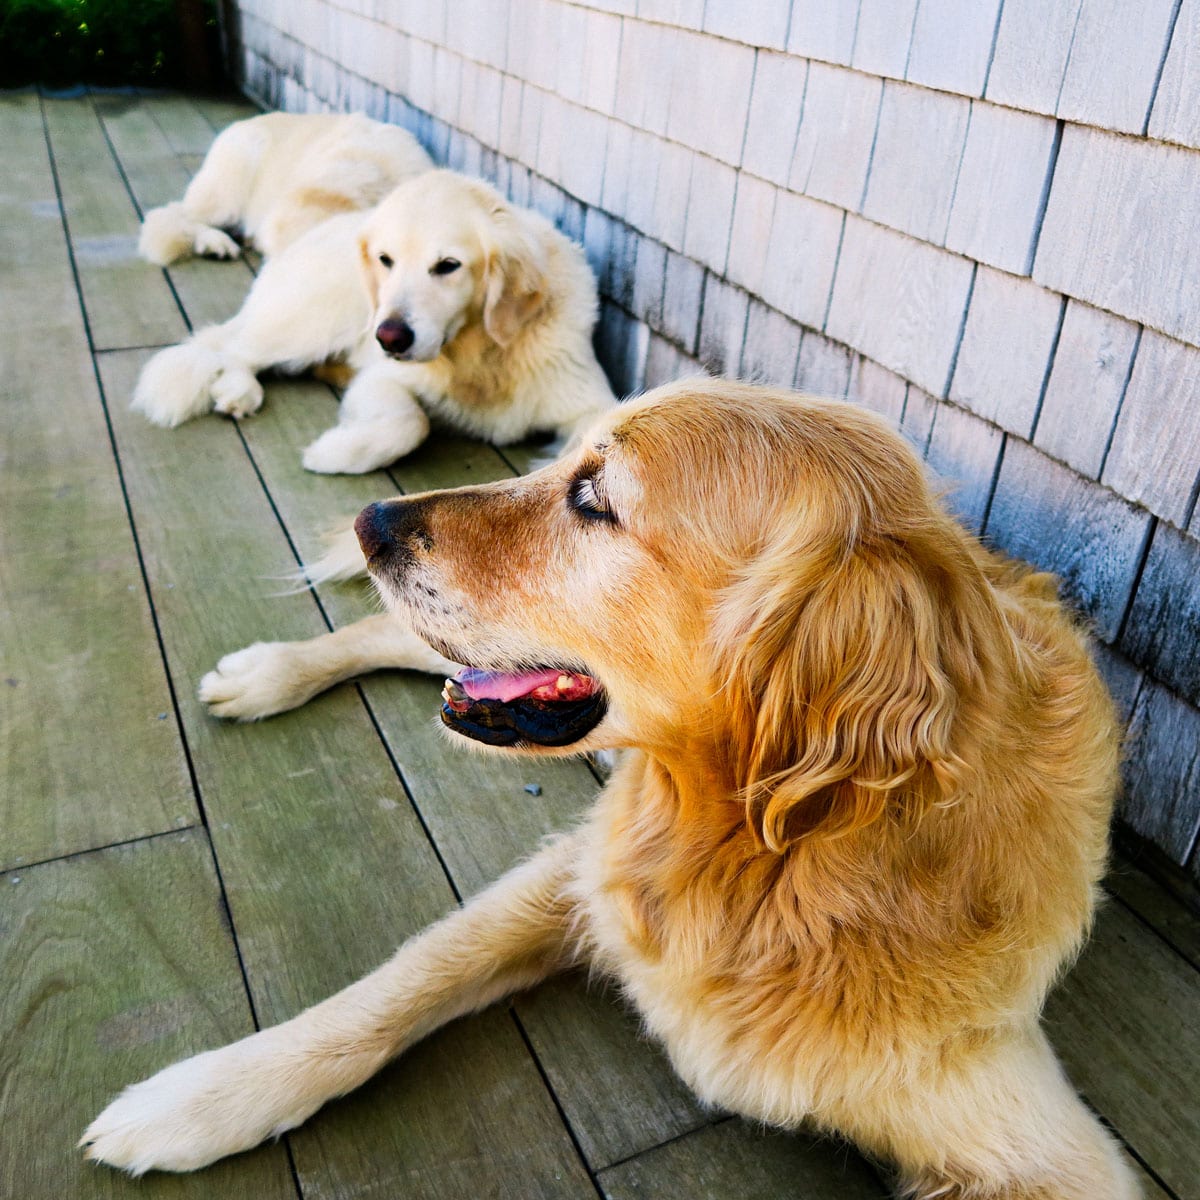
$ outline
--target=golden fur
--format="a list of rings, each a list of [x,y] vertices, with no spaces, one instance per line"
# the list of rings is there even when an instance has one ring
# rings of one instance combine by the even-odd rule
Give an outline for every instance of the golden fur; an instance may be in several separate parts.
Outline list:
[[[576,664],[603,682],[609,705],[602,723],[569,750],[616,748],[626,753],[586,822],[403,948],[372,976],[282,1026],[175,1066],[120,1096],[84,1136],[91,1156],[135,1170],[192,1168],[295,1124],[438,1024],[581,961],[618,980],[683,1077],[704,1100],[785,1128],[806,1122],[843,1133],[897,1168],[899,1189],[915,1196],[1013,1200],[1126,1200],[1139,1190],[1117,1147],[1068,1084],[1037,1022],[1045,993],[1087,935],[1117,778],[1117,732],[1111,703],[1090,660],[1085,635],[1056,600],[1053,580],[993,556],[942,511],[908,447],[869,413],[850,406],[715,381],[667,387],[601,418],[575,454],[523,479],[390,502],[379,509],[396,546],[372,568],[395,614],[448,657],[499,670],[525,663]],[[582,520],[569,495],[582,477],[615,521]]]

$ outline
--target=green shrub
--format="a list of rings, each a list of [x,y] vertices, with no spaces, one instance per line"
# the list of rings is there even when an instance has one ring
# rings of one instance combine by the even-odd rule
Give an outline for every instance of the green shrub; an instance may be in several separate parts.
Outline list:
[[[199,48],[194,41],[190,60],[186,58],[179,13],[188,6],[178,0],[0,0],[0,87],[16,87],[38,82],[55,88],[81,83],[109,86],[130,85],[168,86],[193,81],[206,73],[206,63],[194,61],[199,57],[215,65],[219,60],[215,0],[196,0],[198,22],[203,28]]]

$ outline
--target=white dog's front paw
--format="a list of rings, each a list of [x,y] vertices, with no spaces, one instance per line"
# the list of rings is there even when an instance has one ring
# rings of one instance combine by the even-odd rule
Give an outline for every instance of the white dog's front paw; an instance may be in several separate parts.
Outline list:
[[[209,707],[209,711],[217,717],[247,721],[260,719],[299,707],[321,689],[305,677],[303,663],[294,643],[280,642],[261,642],[224,656],[213,669],[200,680],[198,698]]]
[[[90,1125],[79,1144],[88,1158],[140,1175],[149,1170],[186,1171],[198,1169],[222,1157],[248,1149],[304,1120],[316,1107],[300,1108],[287,1096],[288,1090],[273,1074],[259,1034],[233,1045],[184,1060],[125,1090]]]
[[[238,419],[251,415],[259,410],[263,403],[264,393],[262,386],[250,371],[242,368],[225,368],[212,385],[213,407],[216,412]]]
[[[212,227],[203,227],[196,234],[194,241],[194,251],[198,255],[224,259],[230,259],[238,257],[241,251],[239,244],[230,236],[222,230]]]
[[[306,448],[302,457],[303,466],[312,472],[333,474],[337,473],[360,474],[369,472],[394,461],[395,456],[381,455],[379,445],[373,445],[370,435],[348,426],[336,426],[328,430]]]

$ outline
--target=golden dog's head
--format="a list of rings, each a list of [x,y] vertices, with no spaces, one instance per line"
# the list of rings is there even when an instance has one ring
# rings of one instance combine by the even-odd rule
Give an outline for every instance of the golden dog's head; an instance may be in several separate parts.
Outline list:
[[[356,526],[373,575],[389,604],[442,653],[473,668],[448,684],[442,718],[449,728],[486,744],[546,752],[636,745],[668,764],[691,764],[707,781],[744,797],[767,844],[778,847],[815,829],[845,831],[878,817],[894,791],[926,781],[933,793],[956,776],[955,724],[958,704],[979,689],[1003,621],[966,536],[932,500],[920,464],[902,440],[871,414],[853,406],[719,381],[691,381],[658,390],[603,417],[569,457],[521,479],[383,502],[363,511]]]
[[[514,209],[488,185],[448,171],[430,171],[402,184],[372,213],[360,238],[360,253],[378,342],[390,356],[407,361],[432,361],[466,326],[480,322],[495,342],[506,347],[543,306],[546,286],[544,252],[525,215]]]

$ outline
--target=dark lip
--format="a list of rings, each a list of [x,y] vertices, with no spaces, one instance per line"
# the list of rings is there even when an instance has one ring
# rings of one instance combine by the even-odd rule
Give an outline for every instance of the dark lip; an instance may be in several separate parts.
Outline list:
[[[607,712],[607,696],[602,688],[582,700],[546,702],[520,697],[512,701],[475,700],[465,712],[456,712],[443,702],[440,712],[442,723],[455,732],[487,745],[503,747],[540,746],[560,748],[581,740],[599,724]]]
[[[465,711],[457,711],[443,701],[439,716],[446,727],[461,735],[491,746],[518,748],[525,746],[564,747],[580,740],[593,730],[603,719],[608,709],[607,694],[601,685],[590,695],[574,701],[545,701],[521,696],[507,702],[491,699],[473,700]],[[530,670],[554,669],[595,678],[592,672],[577,664],[559,663],[552,664],[506,664],[498,670]],[[456,652],[457,648],[440,640],[425,639],[446,657],[463,664],[465,657]]]

